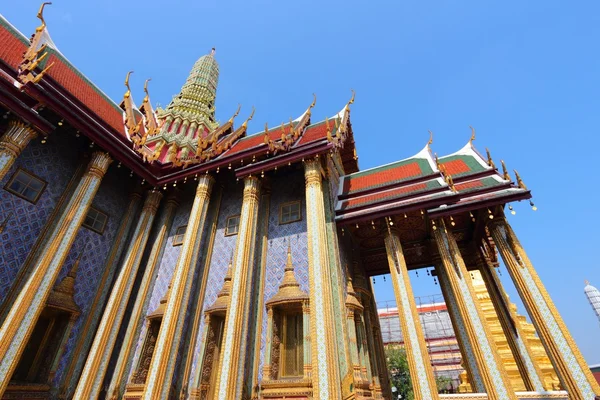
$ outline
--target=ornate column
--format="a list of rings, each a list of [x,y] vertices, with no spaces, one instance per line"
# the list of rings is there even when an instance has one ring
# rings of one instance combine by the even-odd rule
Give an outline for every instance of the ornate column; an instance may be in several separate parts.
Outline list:
[[[161,191],[150,191],[147,195],[138,221],[122,265],[110,295],[80,378],[74,396],[76,398],[95,399],[99,396],[103,380],[107,371],[108,365],[126,309],[142,257],[162,195]]]
[[[92,155],[85,174],[82,177],[73,195],[61,215],[32,272],[12,306],[0,330],[0,396],[3,394],[38,318],[40,314],[78,231],[86,215],[103,177],[112,160],[107,153],[96,152]]]
[[[264,362],[263,369],[262,380],[265,381],[271,380],[271,368],[272,350],[273,328],[274,321],[273,320],[273,310],[271,306],[267,310],[267,332],[266,336]]]
[[[460,393],[464,393],[472,391],[479,393],[485,392],[485,388],[479,371],[475,362],[475,358],[473,350],[469,344],[469,340],[466,331],[462,328],[464,324],[462,320],[462,316],[458,309],[457,305],[452,296],[452,292],[448,281],[443,273],[443,265],[438,262],[435,269],[443,296],[450,318],[453,329],[455,333],[462,359],[462,365],[465,369],[468,379],[468,383],[473,387],[463,387],[462,383],[458,388]]]
[[[349,346],[354,383],[356,388],[364,389],[363,379],[361,372],[361,361],[360,359],[362,355],[358,353],[358,341],[362,339],[357,336],[357,332],[355,320],[363,311],[363,307],[356,297],[350,276],[348,274],[346,305],[347,327],[349,342],[350,346]]]
[[[372,379],[372,374],[371,370],[369,348],[367,336],[365,328],[365,322],[364,311],[357,316],[357,321],[356,321],[360,335],[361,347],[362,350],[361,365],[363,376],[368,385],[369,389],[371,389]]]
[[[490,228],[491,233],[520,296],[527,309],[538,334],[552,362],[562,384],[568,392],[570,399],[586,400],[600,394],[600,388],[565,325],[559,313],[512,229],[504,217],[499,217],[492,222]]]
[[[233,262],[231,300],[228,310],[225,323],[220,365],[221,371],[217,381],[217,393],[215,397],[220,400],[241,399],[242,391],[244,375],[245,355],[247,343],[249,301],[253,279],[253,271],[252,267],[259,206],[260,190],[260,181],[255,177],[247,177],[244,181],[244,188],[239,230]]]
[[[309,269],[310,304],[311,310],[310,316],[312,369],[313,395],[314,399],[336,399],[341,398],[341,391],[334,331],[333,308],[330,294],[332,290],[329,280],[330,270],[327,244],[324,202],[322,183],[321,166],[318,158],[305,162],[306,199]]]
[[[386,249],[399,316],[401,330],[404,341],[414,394],[416,400],[439,399],[436,383],[421,324],[408,274],[408,270],[398,234],[392,230],[388,230],[384,240]]]
[[[6,131],[0,138],[0,180],[2,180],[16,159],[31,140],[37,136],[37,132],[33,128],[18,120],[11,120]]]
[[[521,328],[521,324],[516,313],[512,312],[508,300],[501,283],[492,267],[486,260],[484,255],[480,253],[477,258],[478,263],[478,267],[491,299],[495,310],[523,381],[527,390],[532,391],[542,392],[546,389],[543,384],[543,374],[536,362],[531,349],[527,341],[527,337]],[[550,390],[553,388],[546,388]]]
[[[205,174],[198,178],[198,184],[193,205],[189,218],[182,248],[173,273],[171,292],[166,307],[149,371],[143,398],[149,400],[167,398],[171,385],[174,364],[182,333],[177,331],[178,323],[183,321],[189,295],[186,290],[191,284],[201,242],[214,180],[212,176]]]
[[[481,313],[477,298],[471,283],[471,279],[452,233],[447,230],[444,220],[440,219],[437,224],[437,228],[433,231],[436,243],[440,254],[441,262],[439,274],[446,280],[449,291],[449,300],[454,303],[462,324],[458,325],[460,330],[464,331],[468,343],[461,343],[470,347],[474,359],[472,363],[476,365],[479,372],[489,400],[517,400],[516,395],[512,389],[507,375],[496,351],[492,337]]]
[[[126,367],[131,353],[139,336],[137,329],[138,324],[143,317],[142,313],[150,290],[150,286],[156,273],[156,270],[160,262],[162,254],[174,217],[176,210],[179,205],[176,194],[172,193],[167,199],[166,203],[162,211],[152,249],[144,270],[142,281],[138,289],[134,307],[130,315],[126,331],[120,349],[119,357],[115,366],[107,394],[113,398],[119,398],[121,394],[120,389],[121,383],[126,372]]]
[[[303,357],[304,363],[304,378],[308,380],[312,378],[311,357],[310,317],[310,306],[309,301],[305,301],[302,305],[303,321]]]

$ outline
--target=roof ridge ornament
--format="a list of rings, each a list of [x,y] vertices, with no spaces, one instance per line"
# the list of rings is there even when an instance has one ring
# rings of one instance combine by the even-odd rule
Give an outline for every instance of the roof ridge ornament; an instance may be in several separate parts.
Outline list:
[[[513,170],[515,174],[517,182],[519,188],[526,190],[527,190],[527,188],[517,171],[518,170]]]
[[[43,2],[37,14],[37,18],[42,22],[36,29],[30,40],[30,46],[23,55],[23,57],[18,67],[18,80],[24,85],[30,83],[37,84],[54,64],[54,62],[47,66],[40,72],[34,76],[34,71],[49,54],[45,51],[47,47],[46,43],[39,46],[42,41],[44,32],[46,29],[46,24],[43,16],[43,12],[46,5],[51,5],[51,2]]]
[[[124,84],[126,86],[127,90],[123,96],[123,100],[120,104],[121,109],[124,111],[124,118],[123,122],[126,133],[135,146],[139,147],[141,138],[138,136],[143,122],[141,118],[137,123],[134,113],[135,105],[134,105],[129,82],[130,76],[134,71],[132,70],[127,72]]]
[[[475,129],[471,126],[468,127],[471,129],[471,136],[469,140],[469,143],[471,143],[475,140],[476,136],[476,134]]]
[[[492,159],[491,154],[488,148],[486,146],[487,161],[488,165],[493,168],[497,168],[496,167]]]
[[[511,181],[511,178],[508,172],[505,164],[503,160],[501,160],[501,163],[503,171],[503,178],[508,181]]]
[[[429,149],[430,147],[433,142],[433,132],[430,130],[428,130],[430,136],[428,141],[426,145]]]

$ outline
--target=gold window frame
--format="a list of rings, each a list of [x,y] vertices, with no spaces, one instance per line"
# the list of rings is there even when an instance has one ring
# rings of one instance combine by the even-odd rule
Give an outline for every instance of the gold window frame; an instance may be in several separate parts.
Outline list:
[[[280,205],[279,212],[279,225],[282,225],[297,222],[302,221],[303,216],[302,213],[301,200],[297,200],[295,201],[287,202]],[[295,205],[296,203],[298,206],[298,218],[293,220],[283,221],[284,207]]]
[[[187,225],[182,225],[184,226],[180,226],[177,228],[173,237],[172,245],[173,247],[180,246],[183,244],[185,235],[187,229]]]
[[[280,345],[280,354],[279,377],[283,379],[296,378],[301,378],[303,375],[304,360],[303,349],[304,345],[303,324],[303,315],[301,311],[291,310],[286,310],[281,313],[281,331],[282,339]],[[288,345],[288,341],[291,339],[288,335],[289,332],[288,327],[292,319],[295,327],[294,330],[297,342],[294,349],[296,360],[296,375],[288,374],[289,371],[286,371],[288,353],[286,349]]]
[[[4,189],[8,192],[22,199],[35,205],[45,190],[47,185],[47,181],[46,181],[30,171],[20,167],[18,167],[13,174],[7,183],[5,184]],[[16,191],[10,187],[14,182],[18,176],[19,172],[21,172],[36,180],[40,181],[42,184],[41,188],[34,199],[32,200],[26,197],[20,193]]]
[[[230,236],[237,235],[239,231],[240,221],[241,216],[240,214],[236,214],[236,215],[229,216],[226,221],[225,229],[225,233],[224,236]],[[230,225],[229,227],[230,221],[231,220],[235,218],[239,218],[238,219],[237,227],[235,232],[231,232],[229,231]]]
[[[82,226],[88,229],[101,235],[103,234],[106,228],[108,222],[109,216],[108,214],[97,208],[92,206],[91,205],[84,219]],[[90,211],[90,210],[94,210],[95,211],[99,214],[103,215],[106,217],[103,225],[101,230],[96,229],[92,226],[86,224],[85,222]],[[95,219],[96,223],[97,219]]]

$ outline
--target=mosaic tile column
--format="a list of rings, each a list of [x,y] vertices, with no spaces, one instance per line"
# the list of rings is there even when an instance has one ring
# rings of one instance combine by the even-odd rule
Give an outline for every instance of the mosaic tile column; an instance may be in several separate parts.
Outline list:
[[[149,294],[152,278],[156,275],[162,250],[166,243],[168,236],[179,202],[175,194],[171,194],[167,199],[156,228],[157,230],[152,249],[144,270],[144,274],[142,280],[138,289],[134,307],[129,317],[126,333],[120,348],[119,357],[113,371],[110,385],[107,393],[115,399],[121,397],[120,386],[126,371],[127,364],[130,356],[135,347],[136,342],[139,336],[137,329],[140,321],[143,317],[143,308]]]
[[[478,267],[491,299],[495,310],[512,353],[526,388],[529,391],[533,391],[542,392],[546,389],[543,384],[543,374],[536,362],[526,336],[522,329],[516,313],[511,312],[510,305],[501,283],[491,265],[486,263],[482,254],[478,255]]]
[[[385,236],[385,244],[399,316],[400,325],[408,362],[415,400],[439,399],[436,383],[421,324],[409,278],[408,271],[399,237],[395,231],[389,230]]]
[[[27,281],[12,306],[0,330],[0,397],[4,392],[16,366],[52,288],[78,231],[86,215],[103,177],[112,160],[107,153],[96,152],[92,155],[85,174],[82,177],[73,195],[64,209],[46,244]]]
[[[96,333],[73,398],[84,399],[95,399],[99,396],[108,365],[126,309],[143,254],[162,195],[161,191],[150,191],[147,195],[138,221],[132,236],[131,241],[115,282],[113,286]]]
[[[559,313],[514,232],[504,217],[494,219],[490,227],[492,238],[497,246],[507,268],[549,357],[562,384],[568,393],[570,399],[583,400],[591,399],[600,394],[600,388],[566,327]]]
[[[360,336],[358,340],[362,343],[361,350],[362,348],[361,363],[362,371],[364,380],[365,380],[370,388],[372,381],[372,374],[371,370],[369,348],[367,336],[365,328],[365,322],[364,311],[358,314],[356,322]]]
[[[310,326],[310,306],[308,301],[302,303],[303,325],[303,358],[304,362],[303,371],[303,375],[305,379],[311,379],[312,375],[311,358],[311,349]]]
[[[440,272],[445,278],[449,289],[450,300],[455,303],[457,311],[461,316],[462,324],[458,324],[460,330],[463,330],[468,341],[466,345],[472,349],[473,362],[479,371],[489,400],[517,400],[501,361],[496,351],[492,336],[481,312],[475,292],[472,286],[471,279],[454,237],[451,232],[447,230],[444,220],[440,219],[437,224],[437,228],[433,231],[435,239],[441,257]]]
[[[34,129],[22,122],[17,120],[11,120],[6,131],[0,138],[0,179],[1,181],[17,158],[30,141],[37,136],[37,132]]]
[[[355,314],[362,312],[362,305],[357,305],[352,302],[346,302],[347,310],[346,316],[347,320],[347,326],[351,361],[355,386],[362,387],[361,365],[360,364],[358,349],[358,339],[356,333]]]
[[[198,178],[198,185],[183,241],[182,248],[173,273],[171,291],[161,325],[147,379],[143,398],[147,400],[166,399],[171,388],[171,383],[173,375],[173,369],[182,333],[176,329],[178,322],[183,320],[185,315],[189,293],[186,293],[191,284],[207,217],[207,213],[214,181],[212,176],[205,174]]]
[[[442,293],[445,301],[452,325],[453,329],[455,333],[462,359],[462,365],[467,373],[468,381],[472,386],[473,391],[480,393],[485,393],[485,387],[476,363],[474,354],[467,335],[466,331],[462,328],[465,324],[462,320],[463,315],[459,311],[457,305],[452,296],[452,291],[446,275],[444,273],[444,267],[438,262],[435,269]]]
[[[103,273],[96,293],[85,321],[82,326],[80,332],[95,332],[98,324],[102,315],[103,307],[106,299],[109,294],[108,286],[116,272],[117,262],[126,246],[126,241],[133,226],[135,217],[139,209],[142,198],[142,194],[136,190],[131,193],[129,203],[119,227],[109,254],[103,266]],[[70,361],[60,390],[59,398],[71,398],[72,392],[75,388],[79,374],[79,370],[84,366],[88,350],[93,340],[93,335],[80,335],[72,352],[73,356]]]
[[[317,399],[341,399],[341,385],[338,368],[338,361],[336,351],[336,339],[334,333],[333,307],[330,295],[333,289],[330,285],[330,271],[326,232],[326,223],[322,182],[321,166],[318,158],[305,162],[305,171],[309,272],[311,341],[313,397]]]
[[[233,262],[231,298],[227,313],[224,330],[222,350],[220,364],[221,372],[217,380],[217,399],[222,400],[240,399],[242,394],[245,361],[245,353],[247,344],[249,298],[251,294],[253,271],[252,265],[254,258],[254,251],[259,207],[260,189],[260,181],[255,177],[247,177],[244,181],[244,188],[239,230]]]

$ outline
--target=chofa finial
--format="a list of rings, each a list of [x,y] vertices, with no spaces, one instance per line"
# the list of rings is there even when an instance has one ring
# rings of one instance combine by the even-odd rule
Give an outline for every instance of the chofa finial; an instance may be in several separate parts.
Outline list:
[[[475,129],[471,126],[468,127],[471,129],[471,136],[469,140],[469,143],[471,143],[475,140],[476,136],[476,134]]]
[[[43,29],[46,25],[43,15],[43,12],[46,5],[50,5],[53,3],[51,2],[43,2],[37,14],[37,18],[42,22],[42,25],[37,29]]]
[[[427,143],[427,147],[431,147],[430,146],[433,142],[433,132],[430,130],[428,131],[430,135],[429,139]]]

